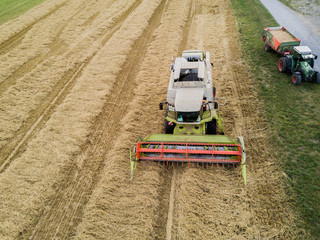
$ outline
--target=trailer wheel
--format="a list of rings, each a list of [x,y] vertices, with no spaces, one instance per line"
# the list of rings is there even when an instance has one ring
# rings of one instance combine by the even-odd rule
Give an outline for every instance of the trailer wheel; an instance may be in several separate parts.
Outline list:
[[[214,119],[211,121],[206,123],[206,134],[210,134],[212,135],[217,133],[217,126],[216,119]]]
[[[298,85],[302,84],[301,83],[301,74],[299,72],[295,72],[292,77],[292,80],[293,84]]]
[[[316,84],[320,84],[320,73],[319,72],[315,72],[315,77],[314,81]]]
[[[271,48],[266,42],[265,47],[265,51],[267,52],[271,52]]]
[[[278,62],[278,68],[280,72],[287,72],[287,58],[285,57],[281,57]]]

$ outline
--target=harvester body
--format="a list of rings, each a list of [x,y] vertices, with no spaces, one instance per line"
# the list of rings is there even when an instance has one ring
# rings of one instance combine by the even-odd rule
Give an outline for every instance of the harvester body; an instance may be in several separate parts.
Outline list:
[[[314,64],[314,60],[317,60],[317,55],[312,54],[311,49],[307,46],[300,46],[300,40],[287,31],[284,27],[269,27],[264,29],[263,41],[265,42],[265,50],[269,53],[272,49],[284,56],[279,59],[278,68],[280,72],[292,73],[292,81],[295,85],[299,85],[303,81],[311,81],[318,84],[320,83],[320,74],[313,69]]]
[[[212,66],[210,60],[210,55],[208,51],[205,55],[202,51],[195,50],[191,51],[190,50],[182,53],[182,57],[176,58],[174,63],[171,66],[171,72],[167,95],[167,101],[164,103],[168,105],[165,120],[165,129],[166,133],[193,135],[217,134],[217,125],[221,133],[223,133],[221,119],[217,113],[218,103],[215,96],[215,88],[212,83]]]
[[[167,106],[164,121],[166,134],[153,134],[138,142],[134,150],[136,157],[131,164],[131,171],[132,175],[137,161],[155,162],[159,162],[164,164],[185,163],[215,164],[229,164],[236,165],[241,164],[243,169],[243,175],[245,181],[245,155],[243,139],[241,136],[236,141],[224,135],[221,118],[217,112],[218,106],[217,98],[215,96],[215,89],[212,83],[212,66],[209,51],[205,55],[202,51],[196,50],[189,50],[183,52],[181,57],[175,59],[171,66],[171,72],[166,101],[159,104],[161,111],[165,105]],[[217,127],[218,127],[220,135],[217,135]]]

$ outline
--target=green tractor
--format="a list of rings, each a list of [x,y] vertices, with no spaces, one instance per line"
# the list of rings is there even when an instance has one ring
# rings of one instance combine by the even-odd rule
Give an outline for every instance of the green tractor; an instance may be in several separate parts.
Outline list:
[[[320,83],[320,77],[319,73],[313,69],[314,65],[314,60],[317,60],[317,55],[312,54],[310,48],[306,46],[299,46],[301,41],[293,35],[284,27],[278,26],[280,27],[268,27],[264,28],[264,33],[262,39],[265,43],[265,51],[268,52],[274,51],[284,56],[279,59],[278,66],[279,71],[284,72],[293,73],[292,80],[295,85],[299,85],[303,81],[311,81],[318,84]]]
[[[317,60],[317,55],[312,54],[310,48],[306,46],[295,46],[290,54],[280,58],[278,64],[278,68],[280,72],[287,72],[293,74],[292,79],[293,84],[298,85],[303,81],[310,81],[319,84],[320,82],[320,73],[313,69],[314,65],[314,60]]]

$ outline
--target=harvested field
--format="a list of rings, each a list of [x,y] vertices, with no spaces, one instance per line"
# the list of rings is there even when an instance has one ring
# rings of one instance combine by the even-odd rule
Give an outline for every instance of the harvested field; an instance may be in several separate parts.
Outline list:
[[[292,239],[297,230],[293,225],[295,214],[290,211],[282,185],[283,175],[277,166],[268,143],[269,139],[268,125],[265,120],[255,86],[242,61],[237,26],[229,1],[157,0],[49,0],[19,17],[0,26],[0,102],[0,239],[225,239]],[[225,132],[234,138],[243,134],[246,143],[248,168],[248,182],[246,188],[243,184],[239,168],[229,170],[222,168],[205,169],[193,167],[169,168],[139,165],[134,176],[134,181],[130,183],[129,149],[134,146],[138,138],[153,133],[163,133],[163,113],[158,108],[158,103],[165,99],[170,72],[171,56],[176,56],[186,49],[201,49],[210,51],[213,64],[213,79],[217,89],[217,96],[227,97],[227,104],[220,109],[224,117]]]

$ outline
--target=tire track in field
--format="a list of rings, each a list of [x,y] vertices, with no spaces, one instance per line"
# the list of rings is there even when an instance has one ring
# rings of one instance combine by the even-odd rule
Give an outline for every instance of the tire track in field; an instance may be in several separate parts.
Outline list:
[[[177,182],[179,182],[181,178],[181,176],[183,169],[178,170],[174,168],[173,170],[173,174],[171,184],[169,201],[166,225],[165,233],[166,231],[166,240],[171,240],[172,238],[172,229],[174,218],[174,213],[175,201],[177,193],[176,189],[177,187]],[[195,3],[193,0],[189,11],[188,19],[186,23],[183,31],[183,35],[181,44],[179,48],[179,53],[177,54],[181,54],[187,48],[188,44],[190,31],[192,24],[194,20],[195,8]]]
[[[162,182],[161,186],[159,190],[159,196],[163,196],[158,207],[158,211],[159,213],[157,218],[154,222],[157,224],[152,227],[156,230],[154,236],[158,236],[158,239],[163,239],[170,240],[172,236],[171,236],[173,221],[174,221],[173,217],[175,204],[176,190],[176,186],[184,167],[180,166],[181,169],[177,169],[173,166],[165,170],[161,173],[162,177],[161,182]],[[182,39],[179,47],[178,54],[179,55],[185,50],[188,44],[189,39],[190,29],[194,19],[195,4],[193,0],[189,8],[188,18],[183,28],[182,35]],[[158,117],[163,117],[162,115]]]
[[[52,11],[46,14],[35,21],[8,39],[0,43],[0,55],[7,53],[9,51],[20,43],[23,39],[26,33],[34,26],[41,21],[47,18],[62,7],[66,5],[70,0],[66,0],[65,2],[61,4],[56,6]]]
[[[237,173],[234,174],[232,170],[222,169],[213,166],[213,169],[206,169],[188,168],[180,175],[180,185],[175,189],[176,193],[175,202],[176,200],[176,209],[173,220],[172,235],[172,239],[192,239],[196,238],[203,239],[220,239],[224,237],[231,240],[230,234],[228,237],[228,231],[225,231],[225,235],[220,234],[221,230],[225,226],[235,224],[235,222],[225,223],[223,219],[229,219],[231,215],[229,209],[219,211],[225,207],[225,202],[219,199],[231,200],[226,192],[230,191],[230,195],[233,193],[239,194],[234,189],[233,185],[238,186],[231,181],[238,177]],[[220,5],[223,6],[222,1],[209,2],[207,1],[197,1],[196,8],[196,14],[194,24],[191,28],[192,36],[190,33],[190,48],[198,48],[211,53],[211,59],[214,63],[213,74],[213,83],[217,88],[218,94],[224,96],[224,81],[229,78],[227,74],[222,74],[225,70],[219,67],[220,63],[215,59],[225,52],[228,52],[228,45],[224,45],[226,35],[219,34],[215,34],[216,29],[222,33],[226,28],[223,12],[219,12]],[[225,62],[226,67],[230,59],[225,58],[220,62]],[[216,77],[223,75],[222,79]],[[222,110],[227,109],[222,106]],[[224,181],[219,181],[221,177]],[[229,208],[233,208],[232,203]],[[220,43],[217,47],[216,42]],[[225,224],[220,225],[221,221]],[[181,226],[189,226],[184,228]],[[230,189],[229,185],[233,186]]]
[[[32,116],[22,128],[16,134],[15,138],[4,147],[0,152],[0,154],[2,161],[0,161],[0,173],[4,171],[10,164],[19,153],[23,152],[28,142],[42,127],[50,117],[56,107],[61,103],[72,87],[73,87],[79,76],[81,76],[82,70],[89,64],[91,60],[99,51],[95,51],[95,53],[87,58],[85,61],[78,63],[63,76],[53,89],[54,89],[43,104],[38,108]],[[101,41],[101,48],[112,36],[121,26],[129,14],[137,8],[141,2],[141,0],[137,0],[134,4],[123,13],[115,22],[112,27],[107,29],[103,31],[102,37],[95,41]]]
[[[109,95],[107,102],[101,113],[93,124],[94,128],[86,143],[83,147],[75,162],[82,162],[81,168],[74,164],[65,169],[65,174],[66,178],[57,187],[57,193],[49,203],[50,207],[42,214],[33,228],[27,234],[27,238],[36,239],[69,238],[74,232],[76,227],[81,220],[84,209],[99,178],[99,174],[104,164],[104,155],[113,147],[113,141],[120,127],[119,123],[123,116],[126,109],[127,104],[134,95],[134,79],[145,56],[148,44],[152,41],[153,33],[157,28],[160,22],[161,16],[165,9],[165,0],[163,0],[158,6],[150,20],[147,27],[135,43],[126,60]]]

